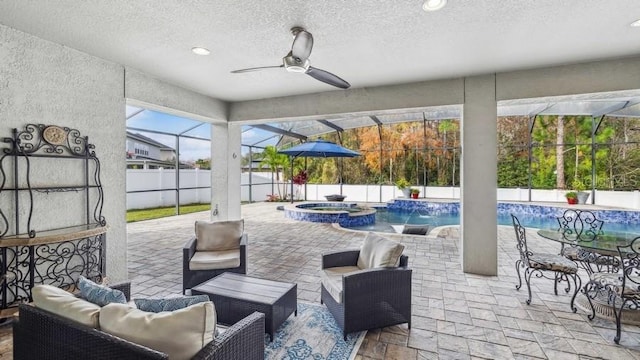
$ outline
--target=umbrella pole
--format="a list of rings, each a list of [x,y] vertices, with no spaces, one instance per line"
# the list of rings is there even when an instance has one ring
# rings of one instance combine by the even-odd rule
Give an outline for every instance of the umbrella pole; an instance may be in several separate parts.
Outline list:
[[[340,195],[343,195],[343,170],[344,170],[342,158],[339,159],[340,163]]]
[[[291,169],[290,174],[291,174],[290,178],[291,186],[291,201],[292,205],[294,201],[293,197],[294,192],[293,194],[294,189],[293,178],[294,169],[293,171],[294,159],[294,157],[291,157],[291,159],[290,163]]]

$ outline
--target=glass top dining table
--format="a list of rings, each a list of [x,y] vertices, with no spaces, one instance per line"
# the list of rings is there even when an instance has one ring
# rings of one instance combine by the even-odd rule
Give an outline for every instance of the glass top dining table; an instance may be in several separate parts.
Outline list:
[[[554,229],[542,229],[537,231],[537,234],[542,237],[547,239],[574,246],[579,246],[586,249],[590,249],[595,252],[610,255],[618,255],[618,246],[628,246],[635,238],[640,237],[640,234],[636,233],[620,232],[605,232],[594,237],[593,235],[588,236],[584,235],[576,240],[575,236],[572,237],[565,235],[562,230]]]

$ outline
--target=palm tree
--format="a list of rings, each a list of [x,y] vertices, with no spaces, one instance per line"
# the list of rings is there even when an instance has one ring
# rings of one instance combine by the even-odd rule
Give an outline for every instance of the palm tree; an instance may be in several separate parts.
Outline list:
[[[272,173],[275,173],[276,177],[276,186],[279,198],[283,199],[281,190],[279,186],[280,178],[280,170],[287,166],[288,161],[288,157],[284,154],[280,154],[275,146],[269,145],[264,150],[262,153],[262,158],[259,164],[260,169],[266,167],[270,169]],[[283,185],[286,187],[286,184]]]

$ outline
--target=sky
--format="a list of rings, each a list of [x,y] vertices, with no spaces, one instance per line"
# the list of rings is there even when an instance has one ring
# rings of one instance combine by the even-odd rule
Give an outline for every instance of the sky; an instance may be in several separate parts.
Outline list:
[[[180,159],[183,161],[194,161],[198,159],[204,159],[211,158],[210,146],[211,128],[210,124],[195,120],[150,110],[144,110],[127,120],[127,130],[135,133],[137,132],[175,149],[176,145],[175,136],[169,135],[158,134],[129,129],[129,128],[146,129],[175,134],[185,133],[183,134],[200,138],[205,140],[186,138],[180,138]],[[259,142],[259,146],[274,145],[277,140],[273,133],[243,125],[242,132],[242,144],[255,144]],[[126,112],[128,117],[141,109],[131,106],[127,106]],[[242,146],[242,153],[243,155],[249,151],[248,147]],[[269,140],[261,142],[260,141],[265,139]]]

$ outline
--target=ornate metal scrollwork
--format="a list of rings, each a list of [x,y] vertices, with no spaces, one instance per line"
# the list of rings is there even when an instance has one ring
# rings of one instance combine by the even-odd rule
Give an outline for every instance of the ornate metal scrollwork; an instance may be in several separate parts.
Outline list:
[[[101,166],[95,152],[95,146],[88,141],[88,137],[82,136],[79,130],[62,126],[38,124],[28,124],[22,129],[14,129],[10,137],[4,137],[1,141],[7,145],[1,149],[0,166],[0,196],[4,197],[0,205],[0,294],[1,310],[31,299],[31,290],[35,284],[48,284],[64,288],[72,287],[80,275],[98,281],[102,279],[105,269],[105,241],[106,221],[102,213],[104,197],[101,181]],[[41,229],[37,233],[32,225],[35,204],[48,204],[46,197],[50,194],[71,192],[85,194],[86,211],[77,215],[80,219],[71,230]],[[43,165],[56,169],[51,163],[57,159],[81,160],[79,167],[83,180],[76,179],[76,183],[63,185],[58,182],[49,186],[42,186],[43,181],[32,181],[32,170]],[[34,246],[25,241],[25,237],[36,238],[47,230],[72,231],[59,238],[48,239],[44,234]],[[10,203],[4,199],[12,199],[13,205],[3,205]],[[85,232],[93,227],[100,230]],[[85,233],[72,232],[79,229]],[[15,210],[15,216],[10,216]]]
[[[35,124],[27,124],[25,129],[17,133],[16,144],[19,148],[19,151],[27,155],[42,152],[48,154],[56,154],[61,155],[65,154],[75,156],[85,156],[87,153],[87,138],[82,136],[78,130],[65,127],[61,127],[53,125]]]
[[[4,280],[2,296],[2,309],[14,306],[22,302],[31,301],[31,289],[36,284],[47,284],[63,288],[73,287],[80,275],[98,281],[102,280],[104,269],[104,262],[105,234],[100,234],[95,236],[63,242],[38,245],[0,248],[1,265],[4,272]]]

